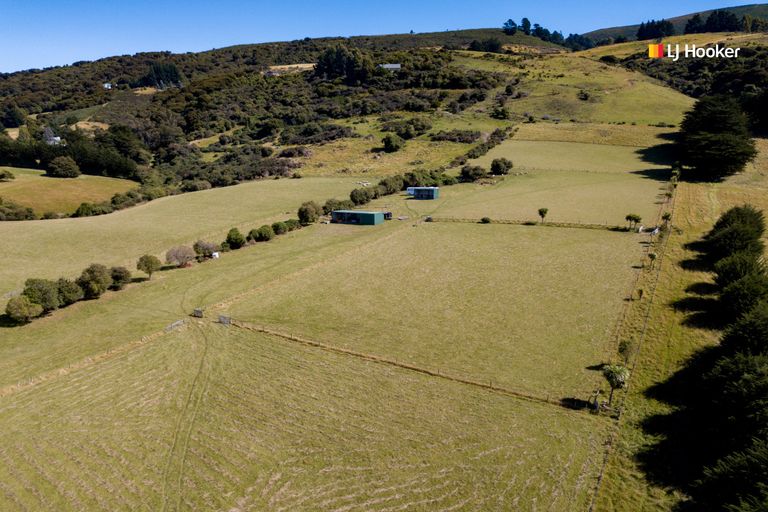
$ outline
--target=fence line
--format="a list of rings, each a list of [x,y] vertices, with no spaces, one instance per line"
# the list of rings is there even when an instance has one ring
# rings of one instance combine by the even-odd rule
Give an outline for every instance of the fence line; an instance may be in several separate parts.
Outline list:
[[[395,360],[371,354],[356,351],[332,345],[322,342],[286,333],[258,325],[238,320],[232,318],[231,325],[238,328],[266,334],[290,341],[335,353],[351,356],[361,359],[391,366],[475,387],[529,401],[558,407],[570,410],[576,410],[560,401],[529,394],[493,384],[491,380],[483,382],[449,374],[439,370],[434,370]]]
[[[491,224],[516,225],[548,227],[605,230],[616,232],[621,232],[633,233],[635,232],[623,226],[604,224],[598,224],[574,222],[539,222],[528,220],[504,219],[492,219]],[[462,218],[450,217],[439,217],[431,216],[431,222],[442,222],[461,223],[482,224],[481,219]]]

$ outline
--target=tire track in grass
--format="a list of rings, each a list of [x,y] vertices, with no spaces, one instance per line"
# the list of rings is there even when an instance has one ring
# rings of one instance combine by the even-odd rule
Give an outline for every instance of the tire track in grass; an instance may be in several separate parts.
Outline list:
[[[165,466],[163,477],[162,504],[161,511],[165,512],[168,508],[170,489],[173,480],[172,471],[174,459],[178,459],[178,474],[175,481],[177,497],[175,501],[175,510],[179,509],[182,495],[181,488],[184,465],[190,437],[201,401],[208,384],[208,373],[204,371],[206,361],[209,348],[209,338],[198,325],[192,324],[192,328],[196,329],[203,336],[203,349],[197,369],[193,378],[183,406],[178,418]],[[186,425],[186,434],[181,434]],[[202,390],[199,383],[203,379]]]

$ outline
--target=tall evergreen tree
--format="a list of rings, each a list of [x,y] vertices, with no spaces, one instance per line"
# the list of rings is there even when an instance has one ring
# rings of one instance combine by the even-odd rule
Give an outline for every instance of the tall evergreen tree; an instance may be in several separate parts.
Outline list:
[[[747,118],[736,101],[729,96],[707,96],[699,100],[691,111],[687,113],[681,126],[679,146],[683,163],[695,169],[698,179],[718,180],[743,170],[746,164],[754,159],[757,153],[754,142],[751,138],[748,128]]]

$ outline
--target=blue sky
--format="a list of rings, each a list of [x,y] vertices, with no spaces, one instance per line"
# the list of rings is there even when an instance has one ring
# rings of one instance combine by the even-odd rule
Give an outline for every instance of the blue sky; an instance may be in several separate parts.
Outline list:
[[[515,1],[391,0],[385,2],[338,0],[315,1],[177,0],[0,0],[0,17],[4,41],[0,55],[0,71],[5,72],[63,64],[137,52],[167,50],[175,52],[199,51],[239,44],[297,39],[309,37],[441,31],[451,29],[491,27],[500,26],[508,17],[518,20],[524,16],[550,29],[580,33],[603,27],[636,23],[645,19],[675,16],[695,11],[742,4],[746,2],[669,0],[603,1],[577,1],[519,0]]]

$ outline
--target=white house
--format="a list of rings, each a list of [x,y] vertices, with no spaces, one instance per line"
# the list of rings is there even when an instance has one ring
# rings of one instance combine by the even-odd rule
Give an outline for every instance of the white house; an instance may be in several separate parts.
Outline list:
[[[401,70],[401,64],[399,63],[382,63],[384,64],[379,64],[378,67],[386,70],[393,71],[397,71]]]
[[[112,84],[110,83],[103,83],[103,88],[106,90],[111,90],[112,88]]]

